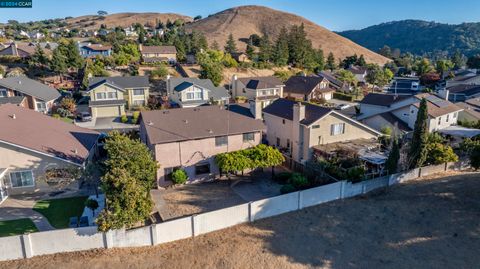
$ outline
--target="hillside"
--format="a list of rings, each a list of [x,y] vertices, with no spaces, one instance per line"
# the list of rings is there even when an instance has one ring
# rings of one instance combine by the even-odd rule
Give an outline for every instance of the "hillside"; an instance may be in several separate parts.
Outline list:
[[[419,54],[440,52],[453,53],[458,49],[466,55],[472,55],[480,52],[480,23],[465,23],[456,25],[446,24],[416,20],[404,20],[385,23],[368,27],[361,30],[355,30],[340,32],[339,34],[371,50],[376,51],[386,45],[392,48],[397,48],[404,52],[410,52],[415,54]]]
[[[237,40],[237,47],[240,49],[245,49],[246,45],[245,41],[250,35],[255,33],[261,35],[265,33],[274,38],[276,37],[283,26],[299,25],[303,23],[308,36],[312,41],[314,47],[321,47],[326,53],[333,52],[336,58],[343,58],[355,54],[359,55],[363,54],[367,61],[382,64],[386,63],[388,59],[365,48],[302,17],[292,14],[271,9],[266,7],[258,6],[243,6],[229,9],[228,9],[187,25],[187,29],[201,32],[205,34],[210,44],[215,40],[222,46],[224,45],[230,32]]]
[[[116,13],[118,14],[113,14],[102,17],[95,15],[89,15],[72,18],[66,20],[67,26],[69,28],[92,29],[98,29],[101,24],[105,24],[108,28],[115,27],[126,27],[130,26],[134,23],[148,24],[155,25],[156,21],[161,21],[165,23],[168,20],[174,21],[177,19],[182,19],[187,22],[193,21],[191,17],[181,15],[172,13]]]

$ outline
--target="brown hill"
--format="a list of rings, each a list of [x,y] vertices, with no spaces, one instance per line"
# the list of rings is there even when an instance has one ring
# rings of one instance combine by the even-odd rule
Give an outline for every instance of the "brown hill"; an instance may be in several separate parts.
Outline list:
[[[154,26],[157,20],[161,21],[165,23],[169,20],[173,22],[177,19],[181,19],[187,22],[194,20],[190,17],[172,13],[118,13],[109,15],[103,17],[95,15],[89,15],[72,18],[66,21],[69,28],[92,29],[98,29],[101,24],[105,24],[108,28],[119,27],[126,27],[130,26],[134,23],[140,23],[144,25],[149,24]]]
[[[261,6],[242,6],[225,10],[203,19],[187,25],[187,29],[203,32],[206,36],[210,44],[215,40],[222,46],[224,45],[230,32],[238,40],[237,45],[238,49],[244,50],[247,44],[239,40],[246,40],[250,35],[255,33],[261,35],[265,33],[274,38],[276,37],[283,26],[288,27],[303,23],[308,36],[312,41],[314,47],[321,47],[325,53],[333,52],[336,58],[343,58],[355,54],[359,55],[363,54],[367,62],[383,64],[390,60],[361,46],[314,23],[302,17],[292,14],[275,10]]]

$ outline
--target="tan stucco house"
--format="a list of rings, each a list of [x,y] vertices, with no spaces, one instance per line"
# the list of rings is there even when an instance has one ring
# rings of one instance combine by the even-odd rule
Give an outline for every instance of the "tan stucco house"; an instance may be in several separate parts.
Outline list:
[[[10,98],[9,101],[4,100],[5,103],[14,103],[28,107],[28,108],[39,112],[46,113],[50,112],[55,102],[60,96],[59,92],[54,88],[52,88],[44,84],[24,76],[18,77],[9,77],[0,79],[0,98]],[[23,96],[25,100],[21,99]]]
[[[155,63],[164,62],[172,64],[175,64],[177,61],[177,54],[176,47],[174,46],[145,46],[141,44],[139,46],[140,54],[141,52],[143,62],[148,63]]]
[[[313,154],[314,147],[336,143],[342,143],[354,140],[363,139],[377,139],[381,134],[371,128],[332,109],[319,106],[307,103],[298,102],[281,98],[275,101],[263,110],[263,115],[267,130],[266,138],[270,145],[278,147],[295,161],[301,163],[310,160]]]
[[[273,76],[261,77],[248,77],[238,78],[237,75],[234,75],[230,86],[232,97],[240,97],[244,98],[248,101],[251,114],[257,119],[262,119],[262,110],[276,100],[283,96],[284,83],[278,78]]]
[[[90,79],[88,93],[90,97],[89,106],[91,110],[91,114],[93,118],[108,117],[118,117],[124,115],[126,109],[131,109],[137,107],[142,107],[147,105],[149,94],[149,80],[147,76],[134,76],[130,77],[95,77]]]
[[[140,130],[140,138],[151,150],[160,167],[157,172],[158,186],[164,186],[172,184],[171,177],[172,172],[177,169],[184,169],[188,175],[190,182],[213,179],[220,172],[214,160],[216,154],[240,150],[258,145],[261,141],[262,133],[265,129],[264,124],[259,120],[233,112],[219,106],[203,106],[203,107],[148,111],[143,111],[141,115]]]
[[[88,129],[81,128],[76,126],[13,104],[0,105],[0,188],[1,200],[5,199],[8,195],[23,194],[53,191],[57,186],[47,180],[46,174],[50,169],[83,168],[94,154],[99,133]]]

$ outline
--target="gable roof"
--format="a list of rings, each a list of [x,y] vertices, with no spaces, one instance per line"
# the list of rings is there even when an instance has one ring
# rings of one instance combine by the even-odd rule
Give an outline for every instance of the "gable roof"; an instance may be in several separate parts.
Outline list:
[[[142,46],[141,49],[141,53],[146,53],[165,54],[175,54],[177,53],[176,48],[175,46]]]
[[[275,88],[281,86],[285,85],[284,84],[281,80],[276,77],[272,76],[267,76],[265,77],[250,77],[238,78],[238,80],[242,82],[247,88],[256,90],[258,89]]]
[[[102,84],[107,83],[113,86],[117,87],[121,89],[136,88],[146,88],[150,86],[149,79],[147,76],[127,76],[125,77],[119,76],[115,77],[93,77],[89,79],[89,86],[90,90]]]
[[[0,144],[3,143],[18,147],[62,160],[79,165],[83,165],[90,153],[91,148],[96,144],[99,133],[92,130],[81,128],[73,124],[69,124],[26,108],[11,104],[0,105],[0,137]]]
[[[410,96],[400,95],[389,94],[375,93],[369,93],[359,102],[362,104],[381,106],[388,107],[397,102],[410,98]]]
[[[90,45],[86,45],[82,46],[82,48],[86,48],[95,51],[107,51],[112,49],[112,46],[108,45],[96,44],[88,44]]]
[[[157,144],[182,141],[220,136],[246,133],[265,130],[265,126],[261,121],[230,111],[218,106],[203,106],[194,108],[181,108],[165,110],[143,111],[141,114],[141,123],[145,128],[150,144]]]
[[[4,87],[10,89],[20,92],[26,95],[32,96],[39,99],[43,101],[51,101],[56,99],[60,97],[60,93],[57,90],[37,81],[24,76],[17,77],[9,77],[0,79],[0,87]]]
[[[196,85],[209,91],[209,96],[215,100],[225,99],[230,97],[227,90],[222,87],[218,87],[214,86],[214,85],[210,79],[191,78],[190,77],[186,78],[170,78],[168,82],[170,85],[170,89],[177,91],[181,91],[191,86],[192,85]]]
[[[461,85],[457,85],[450,87],[448,87],[447,90],[449,90],[450,93],[455,94],[463,94],[467,96],[475,95],[476,94],[480,93],[480,85],[473,85],[459,84]]]
[[[284,91],[286,93],[291,93],[307,95],[311,93],[324,79],[323,77],[313,76],[292,76],[286,81]],[[328,88],[320,89],[318,90],[324,92],[332,91],[334,90],[327,87]]]
[[[293,120],[293,109],[294,105],[298,103],[298,102],[282,98],[275,101],[267,107],[263,109],[263,112],[269,114],[273,115],[289,120]],[[305,117],[300,123],[305,125],[309,125],[320,119],[333,111],[333,109],[329,108],[322,107],[317,105],[313,105],[308,103],[303,103],[305,106]]]
[[[364,75],[367,71],[367,67],[361,66],[350,66],[347,70],[351,72],[356,75]]]
[[[331,84],[337,88],[341,88],[344,87],[345,83],[339,80],[331,73],[327,71],[322,71],[318,73],[318,75],[328,80]]]
[[[10,104],[19,105],[25,100],[25,96],[14,96],[12,97],[4,97],[0,98],[0,105],[5,104]]]
[[[441,116],[458,111],[464,110],[463,109],[454,104],[447,100],[442,99],[434,95],[428,93],[424,93],[422,94],[418,94],[414,96],[420,100],[424,97],[427,101],[427,108],[429,116],[433,117],[437,117]],[[419,108],[421,102],[417,102],[413,104],[415,107]]]

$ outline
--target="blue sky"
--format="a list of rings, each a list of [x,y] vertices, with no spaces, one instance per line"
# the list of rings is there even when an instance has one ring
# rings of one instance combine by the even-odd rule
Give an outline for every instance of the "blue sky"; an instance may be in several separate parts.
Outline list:
[[[117,0],[33,0],[33,9],[0,9],[0,21],[5,22],[10,19],[24,21],[71,16],[94,14],[99,10],[104,10],[110,13],[125,12],[170,12],[193,16],[199,15],[206,16],[231,7],[242,5],[262,5],[297,14],[329,29],[337,31],[363,28],[371,25],[394,20],[411,19],[419,19],[447,23],[480,22],[480,0],[403,0],[399,1],[377,0],[248,0]]]

